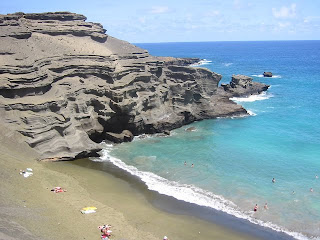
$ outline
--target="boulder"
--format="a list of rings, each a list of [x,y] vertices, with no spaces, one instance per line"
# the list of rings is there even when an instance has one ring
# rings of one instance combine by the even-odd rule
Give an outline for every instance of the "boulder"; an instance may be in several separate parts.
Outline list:
[[[106,139],[116,143],[129,142],[131,142],[132,141],[134,136],[133,135],[129,130],[125,130],[121,132],[123,133],[117,133],[107,132],[105,133],[105,137]]]
[[[265,77],[272,77],[272,72],[264,72],[263,75]]]
[[[131,142],[133,140],[134,136],[129,130],[123,130],[121,134],[123,135],[123,138],[124,142]]]
[[[186,129],[185,130],[185,131],[192,132],[192,131],[196,131],[196,128],[194,127],[190,127]]]
[[[163,132],[164,134],[169,136],[170,135],[170,131],[168,130],[166,130]]]

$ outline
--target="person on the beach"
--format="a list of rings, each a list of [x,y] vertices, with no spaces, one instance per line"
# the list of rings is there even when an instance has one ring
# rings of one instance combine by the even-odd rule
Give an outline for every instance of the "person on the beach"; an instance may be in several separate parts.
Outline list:
[[[108,240],[111,234],[110,235],[110,231],[108,231],[108,228],[102,228],[101,231],[102,232],[101,239],[106,240]]]
[[[266,211],[268,208],[268,207],[267,203],[265,203],[264,208]]]
[[[194,165],[193,162],[191,166],[193,169]]]
[[[274,182],[276,181],[274,177],[272,180],[272,183],[276,183]]]
[[[257,211],[258,209],[258,205],[256,204],[254,208],[254,211]]]
[[[164,236],[163,240],[170,240],[166,237],[168,236]]]
[[[109,238],[111,234],[111,232],[113,231],[109,230],[111,226],[109,225],[105,225],[97,227],[100,229],[102,234],[101,237],[102,240],[109,240]]]
[[[63,189],[60,187],[56,187],[50,190],[56,193],[66,192],[68,190]]]

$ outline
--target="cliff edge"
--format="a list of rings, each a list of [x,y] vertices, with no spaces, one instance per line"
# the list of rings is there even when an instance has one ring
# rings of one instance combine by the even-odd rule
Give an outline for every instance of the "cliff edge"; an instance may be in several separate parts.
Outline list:
[[[229,100],[225,90],[217,87],[222,76],[206,69],[184,66],[189,62],[193,63],[194,59],[185,60],[152,56],[145,50],[107,35],[101,24],[86,22],[86,16],[67,12],[31,14],[20,13],[0,15],[0,124],[9,130],[20,133],[28,144],[39,153],[40,159],[65,160],[96,155],[100,148],[98,143],[104,140],[112,140],[115,134],[126,133],[136,135],[144,133],[155,133],[173,129],[197,120],[212,118],[247,114],[245,109]]]

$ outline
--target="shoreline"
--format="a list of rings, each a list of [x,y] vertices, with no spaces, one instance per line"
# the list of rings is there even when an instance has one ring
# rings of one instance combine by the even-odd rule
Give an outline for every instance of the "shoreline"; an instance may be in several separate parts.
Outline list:
[[[28,147],[19,134],[11,134],[0,128],[1,137],[0,142],[0,166],[1,188],[3,193],[0,198],[1,211],[0,216],[0,238],[13,240],[22,239],[100,239],[100,233],[97,227],[104,224],[111,224],[113,233],[112,239],[134,239],[151,240],[162,239],[165,235],[172,239],[198,240],[207,239],[231,240],[236,239],[250,240],[265,239],[283,239],[280,234],[271,231],[267,234],[263,229],[253,225],[245,225],[245,229],[241,229],[242,223],[236,220],[236,218],[226,214],[217,212],[212,214],[212,210],[177,200],[147,189],[144,183],[137,178],[111,164],[93,162],[87,159],[61,162],[42,162],[36,161],[38,154]],[[90,214],[81,214],[80,209],[89,206],[94,206],[98,208],[96,213]],[[19,170],[28,168],[32,168],[34,175],[26,178],[19,174]],[[50,191],[54,186],[59,186],[67,190],[67,192],[57,194]]]
[[[36,161],[38,154],[28,147],[21,135],[12,133],[0,126],[0,184],[2,192],[0,199],[0,239],[14,240],[19,239],[31,240],[50,239],[100,239],[99,225],[112,224],[112,240],[121,239],[128,239],[153,240],[162,239],[165,235],[172,239],[226,239],[230,240],[235,239],[252,240],[257,239],[246,234],[242,234],[227,228],[215,225],[191,216],[185,216],[165,212],[153,206],[146,198],[144,194],[138,191],[129,183],[117,176],[85,167],[77,166],[80,162],[42,162]],[[97,212],[90,214],[81,214],[80,209],[89,206],[97,206]],[[27,178],[19,174],[20,169],[33,168],[33,175]],[[52,193],[51,189],[57,186],[64,188],[68,192],[60,193]]]
[[[152,203],[153,200],[157,200],[159,196],[156,192],[150,191],[145,188],[144,184],[133,176],[129,176],[123,171],[116,171],[117,167],[109,165],[104,166],[104,171],[87,166],[96,164],[87,159],[81,159],[73,162],[61,162],[54,164],[46,163],[45,165],[51,170],[58,171],[64,174],[68,173],[71,176],[79,180],[79,184],[84,186],[88,191],[89,195],[102,205],[111,206],[121,212],[129,223],[133,224],[138,231],[149,232],[158,239],[162,239],[165,234],[170,239],[184,239],[188,240],[199,239],[249,239],[247,240],[262,239],[232,229],[232,228],[208,222],[191,215],[178,213],[169,212],[159,208]],[[122,235],[120,239],[139,239],[133,237],[129,234]],[[78,176],[83,172],[90,173],[82,177]],[[114,222],[107,222],[115,227]],[[108,168],[112,172],[104,172]],[[100,211],[98,207],[97,213]],[[110,239],[118,239],[116,237]]]
[[[236,232],[250,236],[259,239],[272,239],[289,240],[296,239],[283,232],[278,232],[269,228],[252,223],[245,219],[241,219],[221,211],[176,199],[170,196],[161,194],[155,191],[147,189],[146,185],[139,177],[132,175],[124,170],[108,162],[93,162],[89,160],[82,159],[74,162],[72,164],[101,171],[127,182],[130,186],[143,195],[146,200],[154,207],[169,214],[181,215],[198,219],[212,225],[215,225],[227,229],[231,229]]]

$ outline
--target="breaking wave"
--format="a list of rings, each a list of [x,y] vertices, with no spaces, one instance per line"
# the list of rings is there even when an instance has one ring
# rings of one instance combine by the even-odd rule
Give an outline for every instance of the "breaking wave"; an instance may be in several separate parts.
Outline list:
[[[263,74],[258,74],[260,75],[250,75],[254,77],[265,78],[270,78],[268,77],[264,77]],[[272,75],[274,76],[270,77],[271,78],[283,78],[279,75]]]
[[[258,95],[251,95],[248,97],[235,97],[229,99],[235,102],[251,102],[265,100],[270,98],[274,96],[273,95],[269,93],[264,92]]]
[[[256,116],[257,114],[250,110],[247,110],[248,114],[251,116]]]
[[[205,59],[200,60],[198,63],[197,63],[190,65],[195,67],[198,66],[207,65],[212,63],[212,61]]]

